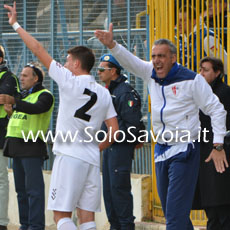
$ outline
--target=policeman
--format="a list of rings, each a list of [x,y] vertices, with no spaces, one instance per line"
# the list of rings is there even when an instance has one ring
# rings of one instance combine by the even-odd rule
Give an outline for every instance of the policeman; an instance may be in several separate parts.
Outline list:
[[[42,137],[46,134],[49,124],[54,104],[54,96],[46,89],[42,85],[43,78],[44,74],[42,69],[38,63],[29,63],[22,70],[20,78],[21,87],[23,90],[21,98],[16,98],[4,94],[0,95],[0,103],[5,104],[12,104],[4,107],[7,112],[11,117],[7,128],[6,141],[4,149],[4,155],[13,158],[13,169],[15,184],[15,188],[17,193],[19,212],[19,217],[22,230],[30,229],[45,230],[45,220],[44,209],[45,205],[44,182],[42,170],[44,159],[47,159],[47,152],[46,145]],[[38,138],[33,140],[32,136]]]
[[[8,123],[7,113],[5,111],[2,104],[0,104],[0,230],[5,230],[7,229],[7,225],[9,221],[8,218],[8,198],[9,188],[8,179],[7,162],[7,158],[3,157],[3,147],[5,139],[7,123]],[[19,92],[19,86],[18,81],[16,76],[11,73],[7,67],[6,63],[5,56],[4,48],[0,45],[0,94],[7,94],[12,96]]]
[[[133,211],[133,197],[131,193],[131,184],[130,177],[132,161],[135,147],[137,143],[134,140],[133,136],[138,137],[138,133],[143,127],[141,108],[141,102],[139,94],[135,90],[128,82],[126,77],[120,73],[122,69],[123,69],[114,57],[109,54],[105,54],[100,58],[100,62],[97,73],[108,88],[112,97],[114,106],[117,113],[117,117],[119,125],[119,130],[123,131],[119,136],[119,140],[108,148],[103,153],[103,192],[105,207],[108,219],[111,225],[110,229],[123,230],[131,230],[135,229]],[[132,134],[128,132],[129,127]]]

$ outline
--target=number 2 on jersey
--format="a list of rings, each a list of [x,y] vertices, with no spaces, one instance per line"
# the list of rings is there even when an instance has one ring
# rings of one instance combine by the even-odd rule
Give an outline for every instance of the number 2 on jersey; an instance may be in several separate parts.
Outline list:
[[[89,121],[91,117],[91,115],[86,114],[87,111],[91,109],[96,102],[97,100],[97,94],[93,92],[86,88],[85,89],[83,93],[83,94],[87,94],[86,95],[90,96],[90,100],[88,102],[78,109],[76,111],[74,115],[74,117],[79,118],[86,121]]]

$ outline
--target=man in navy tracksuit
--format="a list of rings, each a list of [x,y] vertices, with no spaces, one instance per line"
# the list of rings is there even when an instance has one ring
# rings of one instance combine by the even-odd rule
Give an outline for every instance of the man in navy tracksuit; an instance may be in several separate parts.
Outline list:
[[[113,28],[111,23],[108,31],[103,31],[99,30],[95,32],[96,37],[105,45],[109,48],[111,53],[123,67],[133,74],[142,78],[147,83],[151,99],[151,109],[153,130],[157,138],[157,142],[154,153],[157,182],[158,191],[166,219],[167,230],[192,230],[193,227],[189,217],[199,168],[199,128],[200,124],[199,119],[199,111],[200,109],[211,118],[214,135],[213,136],[213,149],[205,162],[213,160],[217,172],[222,173],[228,165],[226,158],[225,151],[221,148],[226,132],[225,124],[226,118],[226,112],[223,106],[218,99],[213,93],[211,88],[202,76],[180,65],[176,62],[177,58],[177,50],[175,45],[170,41],[166,39],[160,39],[155,41],[152,49],[152,61],[149,62],[141,60],[113,40]]]
[[[98,69],[98,74],[103,82],[107,85],[113,100],[113,104],[117,113],[117,117],[119,125],[119,130],[123,132],[124,136],[120,132],[119,140],[113,144],[103,152],[103,194],[107,216],[111,226],[110,229],[117,230],[131,230],[135,229],[133,211],[133,197],[131,193],[131,183],[130,176],[133,156],[135,147],[137,143],[132,135],[137,137],[140,129],[142,129],[142,123],[141,102],[139,94],[136,91],[128,82],[126,77],[121,74],[121,69],[123,69],[113,56],[110,54],[106,54],[101,57]],[[130,135],[128,131],[129,127],[132,134]],[[105,129],[104,125],[101,129]]]

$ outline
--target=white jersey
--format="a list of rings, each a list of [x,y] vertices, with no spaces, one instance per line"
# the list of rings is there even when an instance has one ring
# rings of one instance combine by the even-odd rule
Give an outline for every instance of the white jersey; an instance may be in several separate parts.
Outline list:
[[[98,166],[100,165],[100,154],[96,134],[100,129],[103,121],[111,118],[117,115],[113,106],[110,94],[108,90],[96,82],[94,77],[90,75],[85,75],[75,76],[66,68],[57,62],[53,60],[49,69],[49,75],[57,82],[59,89],[59,108],[56,129],[56,141],[54,142],[53,149],[54,154],[66,155],[78,158],[91,164]]]

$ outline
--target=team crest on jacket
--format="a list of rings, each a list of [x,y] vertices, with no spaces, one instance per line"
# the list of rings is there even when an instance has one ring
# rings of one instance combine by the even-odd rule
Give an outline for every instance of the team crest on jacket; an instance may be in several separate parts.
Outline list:
[[[176,95],[178,94],[178,89],[180,89],[176,86],[173,86],[172,89],[173,94]]]

